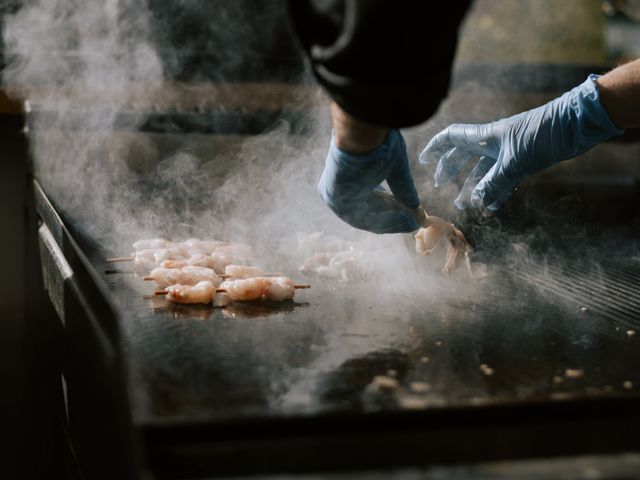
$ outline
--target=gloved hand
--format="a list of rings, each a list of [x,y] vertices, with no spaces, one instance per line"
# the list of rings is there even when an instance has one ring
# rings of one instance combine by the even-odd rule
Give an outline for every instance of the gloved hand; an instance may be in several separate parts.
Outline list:
[[[318,190],[325,204],[339,217],[353,227],[377,233],[390,233],[409,232],[419,229],[417,217],[422,212],[418,195],[410,172],[405,142],[400,132],[396,129],[390,129],[382,145],[367,154],[350,154],[337,147],[333,136],[322,176],[318,185]],[[383,193],[380,184],[386,180],[394,196]]]
[[[605,139],[623,132],[614,125],[600,103],[599,94],[595,81],[598,75],[590,75],[586,81],[568,92],[544,105],[508,118],[485,124],[453,124],[436,135],[428,144],[420,155],[419,162],[426,164],[439,159],[435,175],[435,186],[441,186],[450,182],[468,160],[475,158],[479,160],[467,178],[455,202],[456,206],[461,209],[473,205],[494,212],[499,209],[512,192],[528,175],[549,167],[560,161],[574,157],[588,150]]]

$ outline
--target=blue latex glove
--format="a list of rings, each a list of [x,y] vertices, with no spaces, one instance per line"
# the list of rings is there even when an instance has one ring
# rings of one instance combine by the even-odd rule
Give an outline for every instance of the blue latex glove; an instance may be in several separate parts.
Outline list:
[[[318,185],[318,190],[325,204],[342,220],[356,228],[376,233],[391,233],[410,232],[418,229],[419,225],[411,210],[419,207],[420,201],[410,172],[405,142],[400,132],[396,129],[391,129],[388,133],[384,143],[369,153],[363,154],[350,154],[337,147],[333,136],[322,176]],[[380,184],[386,180],[393,196],[379,192]]]
[[[465,182],[455,202],[456,206],[461,209],[472,205],[480,208],[485,207],[494,212],[499,209],[513,191],[528,175],[550,167],[556,163],[579,155],[606,139],[624,132],[614,125],[600,103],[598,90],[595,83],[598,75],[590,75],[586,81],[570,91],[542,106],[508,118],[485,124],[453,124],[436,135],[428,144],[419,157],[420,163],[429,163],[439,159],[435,175],[435,186],[442,186],[450,182],[468,160],[473,158],[478,160]]]

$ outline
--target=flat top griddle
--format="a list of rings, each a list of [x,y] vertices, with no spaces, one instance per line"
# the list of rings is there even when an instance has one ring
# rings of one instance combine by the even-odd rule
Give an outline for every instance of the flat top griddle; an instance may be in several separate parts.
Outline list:
[[[123,338],[130,371],[129,383],[135,421],[145,423],[168,421],[219,420],[297,415],[312,416],[338,412],[355,413],[563,401],[578,398],[636,396],[640,385],[640,260],[627,251],[603,252],[599,262],[579,256],[556,264],[550,256],[521,265],[496,265],[490,278],[466,283],[459,295],[407,295],[390,289],[384,296],[362,284],[313,281],[313,288],[296,296],[296,302],[271,306],[249,305],[231,311],[209,306],[169,305],[161,298],[144,298],[154,289],[148,282],[115,275],[105,277],[122,311]],[[379,375],[395,377],[399,387],[387,390],[369,385]],[[459,280],[443,279],[443,290],[460,288]],[[626,246],[635,249],[632,238]]]
[[[59,224],[43,190],[37,189],[38,211],[74,272],[61,293],[65,311],[71,308],[67,328],[71,349],[82,351],[78,358],[91,360],[99,373],[105,364],[117,385],[120,360],[125,366],[128,400],[123,406],[141,435],[151,470],[187,478],[201,478],[206,473],[225,474],[377,468],[558,455],[628,451],[638,448],[640,367],[640,247],[637,217],[602,225],[587,216],[579,219],[515,205],[517,223],[503,217],[495,224],[466,224],[463,231],[474,243],[473,263],[489,265],[490,277],[469,281],[462,270],[433,284],[433,271],[424,273],[430,287],[421,289],[419,274],[410,293],[386,281],[385,276],[347,283],[309,278],[312,288],[298,293],[296,302],[277,305],[249,305],[233,310],[204,306],[170,306],[162,299],[148,297],[154,286],[131,275],[105,275],[107,252],[81,225],[61,212],[63,227]],[[99,389],[102,379],[79,375],[71,384],[91,383],[101,398],[108,393]],[[297,281],[306,281],[291,267],[282,269]],[[86,299],[93,303],[88,312],[75,311]],[[508,252],[526,246],[520,257]],[[390,378],[398,386],[384,389]],[[76,294],[80,302],[68,302]]]

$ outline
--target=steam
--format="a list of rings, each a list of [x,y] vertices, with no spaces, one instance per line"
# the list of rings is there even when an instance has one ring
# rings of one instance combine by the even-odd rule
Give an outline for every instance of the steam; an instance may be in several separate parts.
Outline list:
[[[103,238],[108,232],[121,231],[132,221],[130,205],[137,203],[138,195],[133,187],[135,180],[123,158],[132,137],[116,133],[119,115],[126,111],[129,127],[134,127],[145,118],[139,110],[149,97],[132,95],[131,86],[145,85],[148,93],[160,86],[163,80],[163,72],[160,60],[148,39],[149,31],[148,15],[144,2],[102,1],[92,0],[80,2],[37,0],[28,2],[13,15],[5,18],[4,39],[8,53],[14,59],[5,71],[3,80],[7,87],[28,101],[33,112],[30,116],[30,138],[35,173],[57,204],[93,234]]]
[[[33,0],[5,19],[4,40],[11,63],[4,73],[4,84],[31,102],[30,137],[35,173],[57,205],[103,246],[106,253],[128,254],[131,242],[139,238],[161,236],[174,239],[200,237],[252,243],[265,268],[294,273],[306,258],[295,255],[299,236],[317,232],[350,240],[366,253],[368,283],[373,288],[391,288],[426,296],[459,295],[464,282],[453,287],[438,274],[444,259],[417,257],[411,236],[378,236],[355,230],[341,222],[321,203],[315,190],[328,146],[330,129],[326,99],[320,89],[312,85],[308,72],[291,70],[289,78],[255,84],[270,63],[282,61],[282,36],[276,33],[285,13],[284,2],[272,2],[266,9],[250,2],[170,2],[122,0]],[[157,112],[197,112],[205,122],[220,121],[206,114],[234,111],[248,116],[264,109],[294,112],[283,116],[260,135],[234,135],[222,133],[160,134],[145,132],[146,122]],[[495,111],[483,105],[460,105],[471,97],[459,94],[446,100],[437,115],[424,125],[405,132],[411,159],[433,134],[453,121],[487,121],[495,118]],[[458,187],[432,195],[431,170],[414,166],[416,182],[431,213],[453,219],[458,213],[451,203]],[[512,248],[513,242],[529,246],[531,238],[514,238],[497,228],[487,242],[513,251],[515,260],[523,256],[522,249]],[[462,93],[478,95],[483,85],[469,86]],[[504,101],[505,112],[515,108]],[[196,68],[187,61],[197,57]]]
[[[4,73],[4,85],[30,102],[29,131],[35,173],[54,202],[110,254],[127,254],[134,239],[160,236],[173,239],[199,237],[252,243],[263,266],[295,275],[305,258],[296,254],[298,237],[318,231],[354,242],[366,253],[366,281],[374,288],[404,288],[424,294],[439,291],[441,259],[427,260],[416,257],[410,236],[377,236],[352,229],[334,216],[320,201],[315,189],[328,147],[330,130],[326,98],[318,87],[313,86],[308,72],[293,72],[285,87],[277,80],[260,88],[254,82],[269,63],[279,61],[282,38],[265,38],[255,35],[283,22],[284,2],[275,2],[263,11],[245,2],[208,2],[197,8],[191,2],[163,2],[124,0],[33,0],[5,19],[4,40],[12,61]],[[145,123],[155,112],[195,112],[204,114],[235,109],[248,115],[277,103],[287,113],[260,135],[190,134],[156,134],[143,131]],[[199,18],[210,19],[204,31],[186,31]],[[190,54],[199,60],[200,69],[192,72],[187,61]],[[187,82],[175,83],[188,75]],[[173,25],[167,20],[177,15]]]

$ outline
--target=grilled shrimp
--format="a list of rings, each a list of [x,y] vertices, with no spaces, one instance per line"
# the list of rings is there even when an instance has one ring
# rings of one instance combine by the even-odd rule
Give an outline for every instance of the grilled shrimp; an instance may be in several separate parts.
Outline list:
[[[178,303],[201,303],[206,304],[212,302],[216,294],[216,287],[212,282],[205,280],[193,285],[186,285],[178,284],[169,286],[166,288],[167,298],[170,301]]]
[[[155,281],[160,288],[175,284],[190,285],[194,285],[202,281],[207,280],[217,287],[221,282],[220,277],[216,274],[214,270],[206,267],[190,266],[186,266],[181,268],[163,268],[161,267],[153,269],[150,274],[146,279]]]
[[[229,299],[236,301],[244,301],[266,299],[276,301],[282,301],[292,299],[295,294],[295,285],[289,278],[281,276],[282,277],[257,277],[244,279],[228,280],[221,283],[220,288],[225,290]]]
[[[231,264],[226,266],[225,270],[225,274],[230,278],[235,279],[243,279],[255,277],[265,276],[266,272],[262,269],[258,267],[254,267],[250,266],[242,265]]]
[[[444,239],[447,244],[447,255],[446,262],[441,272],[446,275],[458,267],[461,261],[466,255],[469,249],[469,245],[461,231],[457,229],[454,225],[441,218],[433,216],[427,216],[426,223],[426,227],[419,229],[415,236],[417,252],[424,255],[431,255]]]

